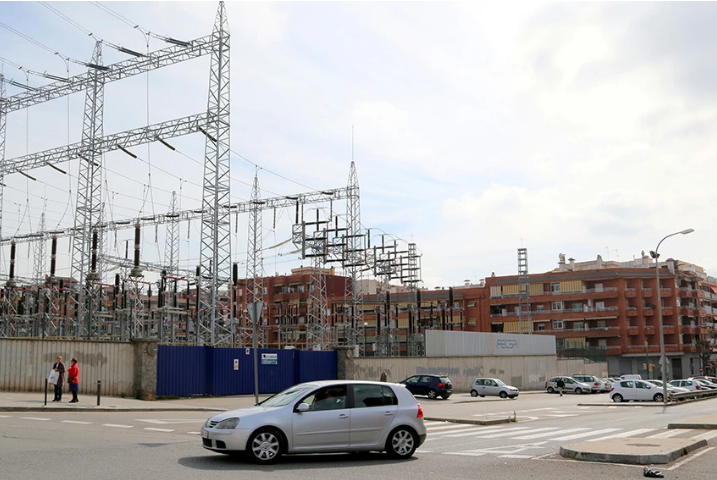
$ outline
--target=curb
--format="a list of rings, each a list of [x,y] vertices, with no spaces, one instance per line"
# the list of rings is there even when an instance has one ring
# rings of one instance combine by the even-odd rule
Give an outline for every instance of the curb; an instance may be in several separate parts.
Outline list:
[[[497,425],[511,422],[507,418],[505,419],[479,420],[473,420],[453,419],[437,417],[424,417],[424,421],[432,421],[453,423],[460,424],[485,425],[483,426],[493,425]]]
[[[637,465],[667,464],[693,451],[708,445],[707,441],[703,439],[666,453],[652,454],[647,453],[643,454],[611,453],[592,451],[594,452],[582,452],[566,447],[561,446],[559,453],[563,457],[581,461],[630,464]]]
[[[709,430],[713,430],[717,429],[717,424],[703,424],[681,423],[671,423],[666,427],[669,429],[688,429]]]

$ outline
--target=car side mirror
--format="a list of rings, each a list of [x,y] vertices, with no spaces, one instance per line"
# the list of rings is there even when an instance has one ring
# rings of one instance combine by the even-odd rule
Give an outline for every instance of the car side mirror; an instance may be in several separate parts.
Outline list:
[[[310,406],[306,403],[302,402],[296,407],[296,411],[302,413],[310,410]]]

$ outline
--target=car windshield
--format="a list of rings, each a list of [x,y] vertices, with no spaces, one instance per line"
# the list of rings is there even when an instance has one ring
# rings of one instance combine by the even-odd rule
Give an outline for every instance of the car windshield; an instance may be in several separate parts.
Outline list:
[[[506,384],[502,381],[499,379],[494,379],[494,380],[497,384],[499,386],[505,386]]]
[[[301,397],[304,394],[316,387],[315,385],[299,385],[290,388],[278,393],[259,403],[259,405],[267,407],[279,407],[287,405]]]

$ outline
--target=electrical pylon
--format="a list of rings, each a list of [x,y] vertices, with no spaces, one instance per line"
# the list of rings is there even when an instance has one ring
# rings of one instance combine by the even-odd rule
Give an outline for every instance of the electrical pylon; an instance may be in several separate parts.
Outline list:
[[[251,206],[248,227],[247,272],[247,294],[246,301],[248,306],[255,302],[263,302],[263,264],[262,205],[257,172],[255,175],[250,200]],[[251,339],[255,328],[257,333],[257,344],[261,346],[265,345],[265,329],[261,327],[266,321],[263,316],[257,319],[256,323],[247,315],[246,327],[241,329],[242,343]]]
[[[212,34],[212,38],[217,40],[212,49],[207,113],[210,120],[206,133],[203,191],[200,266],[201,275],[205,280],[205,294],[200,296],[200,327],[203,340],[214,344],[218,340],[215,336],[219,311],[219,289],[229,283],[231,272],[230,245],[230,213],[228,207],[230,203],[230,89],[229,48],[230,38],[224,3],[220,2]]]
[[[360,194],[359,183],[355,163],[352,158],[347,188],[348,194],[346,206],[347,210],[346,251],[344,257],[344,267],[350,278],[346,283],[345,294],[344,298],[349,307],[349,319],[350,325],[345,326],[349,328],[348,343],[352,346],[359,345],[361,356],[366,355],[363,351],[364,344],[358,341],[358,330],[364,328],[363,321],[363,309],[362,272],[363,268],[366,264],[365,234],[362,233],[360,210]]]

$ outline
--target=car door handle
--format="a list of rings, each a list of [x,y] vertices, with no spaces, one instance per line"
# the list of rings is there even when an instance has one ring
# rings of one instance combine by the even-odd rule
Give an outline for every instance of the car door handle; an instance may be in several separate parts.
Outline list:
[[[340,414],[338,418],[343,419],[350,417],[346,414]]]
[[[392,416],[395,414],[392,412],[388,411],[383,414],[386,416]]]

